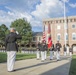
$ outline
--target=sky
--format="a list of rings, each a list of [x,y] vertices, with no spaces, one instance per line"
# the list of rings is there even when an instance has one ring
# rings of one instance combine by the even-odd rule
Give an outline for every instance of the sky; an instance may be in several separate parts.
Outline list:
[[[8,27],[10,27],[11,23],[12,22],[17,19],[21,18],[25,18],[29,23],[30,21],[30,23],[32,27],[32,31],[36,32],[40,32],[44,30],[42,29],[43,21],[42,23],[43,19],[51,18],[62,17],[64,16],[63,2],[64,4],[63,0],[0,0],[0,25],[3,24],[4,24]],[[65,0],[66,4],[65,2],[66,6],[66,16],[76,16],[76,0]]]

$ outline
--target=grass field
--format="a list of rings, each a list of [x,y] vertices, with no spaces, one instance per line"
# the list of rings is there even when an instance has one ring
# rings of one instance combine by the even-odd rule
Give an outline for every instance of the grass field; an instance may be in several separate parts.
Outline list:
[[[76,55],[73,55],[71,64],[70,68],[69,75],[76,75]]]
[[[17,53],[16,58],[16,60],[22,60],[29,59],[36,58],[36,54],[27,54]],[[0,53],[0,63],[6,62],[7,60],[7,54],[5,53]]]

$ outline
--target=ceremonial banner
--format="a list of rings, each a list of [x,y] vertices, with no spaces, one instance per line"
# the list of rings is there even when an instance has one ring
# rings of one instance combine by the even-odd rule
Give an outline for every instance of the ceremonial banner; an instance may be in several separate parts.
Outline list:
[[[50,49],[52,45],[51,33],[50,23],[48,26],[48,49]]]

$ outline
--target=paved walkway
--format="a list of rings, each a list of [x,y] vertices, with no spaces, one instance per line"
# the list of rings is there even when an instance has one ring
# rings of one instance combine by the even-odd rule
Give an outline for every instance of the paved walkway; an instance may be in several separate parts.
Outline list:
[[[43,62],[40,61],[42,60],[30,59],[18,61],[15,63],[15,67],[16,71],[12,72],[7,72],[6,65],[6,63],[0,63],[0,75],[69,75],[69,71],[71,59],[71,57],[67,56],[68,57],[63,57],[62,55],[61,60],[62,61],[56,61],[56,59],[52,60],[48,60],[50,59],[48,57],[47,60]]]

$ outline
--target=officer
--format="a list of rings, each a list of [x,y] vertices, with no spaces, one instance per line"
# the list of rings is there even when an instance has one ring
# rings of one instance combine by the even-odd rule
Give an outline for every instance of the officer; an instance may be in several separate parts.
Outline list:
[[[40,52],[41,44],[42,43],[38,42],[37,47],[37,59],[40,59]]]
[[[59,41],[57,41],[56,46],[56,57],[58,62],[60,59],[60,53],[61,43],[60,45]]]
[[[44,41],[45,46],[44,47],[44,58],[46,61],[47,56],[48,44],[47,46],[46,41]]]
[[[50,60],[54,59],[53,58],[54,52],[54,44],[52,44],[50,51]]]
[[[67,54],[67,50],[64,44],[64,56],[68,55]]]
[[[73,51],[72,47],[69,48],[70,56],[72,56]]]
[[[42,61],[46,60],[46,54],[47,56],[46,52],[48,48],[47,47],[46,41],[44,40],[43,39],[41,46],[40,51],[41,49],[41,59]]]
[[[11,28],[10,30],[10,34],[7,35],[5,39],[5,47],[7,51],[7,68],[8,72],[13,72],[14,70],[14,66],[16,55],[17,50],[18,52],[18,47],[16,41],[18,40],[16,39],[21,39],[22,37],[18,34],[17,30],[16,32],[14,28]]]

